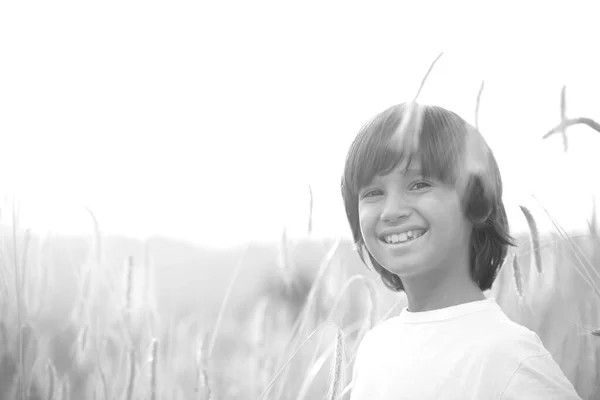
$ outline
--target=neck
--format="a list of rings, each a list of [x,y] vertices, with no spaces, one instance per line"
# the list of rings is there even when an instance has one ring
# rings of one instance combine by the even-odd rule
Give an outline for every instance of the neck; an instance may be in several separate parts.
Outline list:
[[[442,268],[448,273],[444,274],[434,274],[438,276],[426,276],[402,277],[403,284],[408,300],[408,308],[410,312],[418,312],[434,310],[485,299],[483,292],[471,278],[466,268],[462,269],[465,273],[459,273],[455,268]]]

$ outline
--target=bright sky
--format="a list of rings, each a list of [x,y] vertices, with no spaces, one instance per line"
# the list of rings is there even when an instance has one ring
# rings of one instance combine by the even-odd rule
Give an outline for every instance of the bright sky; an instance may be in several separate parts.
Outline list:
[[[570,155],[563,155],[560,136],[542,142],[541,136],[559,122],[559,95],[562,84],[567,84],[567,115],[600,118],[600,84],[595,11],[588,8],[561,8],[549,5],[512,8],[504,2],[501,9],[466,8],[459,17],[456,4],[412,2],[410,6],[397,2],[285,2],[234,2],[120,1],[84,2],[3,2],[0,9],[0,193],[21,199],[21,224],[39,231],[91,232],[92,224],[83,206],[93,209],[104,231],[142,237],[156,232],[221,247],[249,240],[278,239],[285,224],[292,235],[303,235],[308,224],[308,184],[313,185],[315,236],[349,235],[338,186],[348,145],[364,123],[386,107],[411,99],[439,48],[461,46],[462,51],[447,51],[437,64],[420,99],[449,108],[472,122],[477,92],[482,79],[486,80],[480,115],[481,130],[498,157],[506,186],[505,199],[513,227],[520,230],[524,223],[517,204],[529,205],[542,220],[544,216],[530,196],[533,192],[565,226],[583,227],[591,209],[591,194],[600,192],[600,134],[582,126],[570,129]]]

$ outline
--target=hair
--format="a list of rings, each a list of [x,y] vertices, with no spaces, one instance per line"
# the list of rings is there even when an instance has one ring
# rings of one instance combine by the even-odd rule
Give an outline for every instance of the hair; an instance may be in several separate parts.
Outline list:
[[[413,157],[420,160],[423,175],[453,186],[458,190],[465,215],[473,225],[470,240],[470,276],[483,292],[490,289],[506,257],[509,246],[514,246],[514,242],[509,233],[508,221],[502,199],[502,181],[497,163],[491,150],[477,129],[472,126],[456,114],[438,106],[404,103],[388,108],[362,127],[352,144],[347,155],[341,186],[345,209],[352,233],[355,246],[361,259],[366,266],[372,265],[386,286],[393,291],[403,291],[404,287],[399,276],[391,272],[378,263],[366,248],[360,227],[358,205],[358,192],[377,175],[385,175],[405,160],[407,170]]]

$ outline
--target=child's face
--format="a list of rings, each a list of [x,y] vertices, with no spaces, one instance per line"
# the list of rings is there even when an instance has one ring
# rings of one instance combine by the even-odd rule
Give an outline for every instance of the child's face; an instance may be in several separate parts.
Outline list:
[[[377,176],[359,192],[359,216],[361,232],[367,249],[379,264],[402,278],[428,274],[441,268],[454,266],[458,262],[465,262],[464,255],[468,255],[471,224],[463,214],[459,195],[453,187],[435,179],[425,178],[421,175],[419,161],[414,159],[404,175],[404,165],[400,164],[387,175]]]

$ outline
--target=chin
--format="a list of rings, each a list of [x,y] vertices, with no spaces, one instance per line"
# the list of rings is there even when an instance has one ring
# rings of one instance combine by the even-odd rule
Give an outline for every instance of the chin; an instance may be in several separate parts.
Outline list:
[[[414,275],[419,272],[422,271],[424,263],[414,260],[401,261],[395,260],[386,260],[386,263],[380,265],[387,265],[391,267],[386,267],[387,270],[401,277],[408,275]]]

